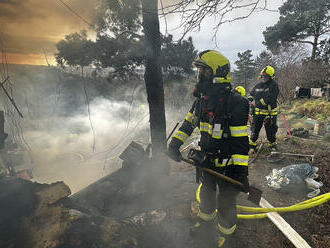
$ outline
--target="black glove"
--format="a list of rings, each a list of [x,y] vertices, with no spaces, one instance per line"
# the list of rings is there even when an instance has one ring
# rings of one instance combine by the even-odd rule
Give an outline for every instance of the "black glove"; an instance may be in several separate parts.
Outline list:
[[[207,164],[209,168],[209,163],[206,163],[206,153],[203,151],[194,149],[190,149],[189,153],[188,154],[188,159],[192,159],[190,160],[194,161],[194,165],[202,167],[206,167],[205,164]]]
[[[170,145],[168,149],[168,156],[172,159],[177,162],[180,162],[182,160],[182,156],[180,150],[179,152],[179,148]]]

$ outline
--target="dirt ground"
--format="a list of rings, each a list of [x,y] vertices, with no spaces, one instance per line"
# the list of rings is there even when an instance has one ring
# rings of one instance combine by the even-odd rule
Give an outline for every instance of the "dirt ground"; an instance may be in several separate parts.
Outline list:
[[[274,168],[279,169],[290,164],[305,163],[311,163],[311,159],[307,158],[286,157],[283,161],[276,163],[270,163],[266,160],[269,153],[265,147],[260,153],[258,158],[254,162],[250,164],[249,175],[250,183],[255,184],[263,191],[263,197],[275,207],[280,207],[289,206],[307,200],[306,191],[285,193],[275,191],[268,187],[265,181],[265,176],[269,174]],[[281,214],[284,219],[304,238],[311,247],[318,248],[330,247],[330,209],[329,202],[325,204],[306,210]],[[329,151],[330,145],[317,140],[302,139],[294,137],[292,138],[279,138],[279,151],[290,153],[311,154],[315,154],[315,161],[311,164],[319,168],[319,178],[315,179],[324,183],[320,194],[322,194],[330,192],[330,185],[329,181],[330,171],[330,156]],[[267,218],[262,220],[240,220],[240,231],[238,235],[245,247],[294,247],[288,240]],[[236,247],[243,247],[241,244]]]
[[[189,229],[196,221],[191,214],[191,204],[195,199],[195,192],[198,186],[195,182],[195,167],[182,163],[170,162],[172,174],[168,177],[150,178],[144,173],[146,168],[121,169],[114,173],[105,177],[62,202],[63,206],[63,212],[72,212],[71,209],[75,209],[91,217],[87,219],[78,219],[77,227],[73,224],[67,224],[70,227],[63,238],[46,247],[85,248],[95,247],[104,248],[114,247],[119,248],[180,248],[184,247],[199,248],[209,248],[213,247],[189,235]],[[312,248],[323,248],[330,247],[330,209],[329,202],[307,210],[280,214],[308,243]],[[247,220],[239,219],[237,228],[231,248],[289,248],[294,247],[290,242],[275,226],[268,218]],[[287,158],[277,163],[267,163],[268,150],[264,147],[255,161],[250,164],[249,175],[250,183],[263,190],[263,197],[275,207],[288,206],[307,200],[306,192],[283,193],[270,189],[265,182],[265,176],[269,174],[273,168],[281,168],[287,165],[306,162],[306,159]],[[330,144],[315,140],[307,140],[294,137],[288,138],[283,136],[279,141],[279,151],[308,154],[315,154],[315,159],[313,165],[319,168],[319,177],[317,181],[323,182],[321,194],[330,192],[329,176],[330,172],[329,164],[330,160],[329,152]],[[62,225],[62,217],[57,222],[47,216],[48,212],[53,217],[52,209],[44,214],[32,216],[31,221],[35,221],[36,217],[49,225],[49,230]],[[256,206],[247,200],[247,195],[242,193],[238,196],[238,204],[245,206]],[[119,237],[116,231],[106,229],[109,223],[116,223],[117,230],[121,230]],[[42,224],[39,231],[37,224],[34,239],[46,228]],[[127,240],[134,240],[130,243],[121,242]],[[42,237],[48,242],[53,239]],[[55,205],[53,209],[57,209],[59,205]],[[100,234],[103,238],[99,239]]]
[[[280,192],[272,190],[266,183],[265,178],[274,168],[279,169],[290,164],[305,163],[310,163],[319,168],[319,178],[315,179],[324,183],[320,194],[330,193],[330,185],[329,181],[330,173],[330,157],[329,152],[330,144],[311,139],[309,140],[295,137],[289,138],[283,136],[279,141],[279,151],[290,153],[315,154],[315,158],[313,162],[308,158],[287,157],[281,161],[276,163],[271,163],[267,161],[267,156],[271,153],[267,150],[266,145],[262,148],[256,160],[250,164],[249,175],[250,183],[256,186],[263,191],[263,197],[271,204],[275,207],[283,207],[298,203],[309,199],[306,195],[308,191],[305,189],[295,192]],[[329,202],[322,205],[309,209],[295,212],[283,213],[281,215],[306,241],[312,248],[323,248],[330,247],[330,207]],[[248,220],[239,219],[234,243],[231,248],[251,247],[262,248],[290,248],[294,246],[279,230],[268,218]],[[256,206],[247,200],[247,196],[241,192],[238,199],[238,204],[245,206]],[[191,247],[202,247],[204,246],[184,235],[180,239],[186,239],[187,244]],[[180,170],[184,170],[184,165],[172,164],[172,171]],[[192,223],[181,221],[183,228],[189,229],[187,225]],[[182,247],[177,240],[175,247]],[[184,229],[180,229],[182,233]]]

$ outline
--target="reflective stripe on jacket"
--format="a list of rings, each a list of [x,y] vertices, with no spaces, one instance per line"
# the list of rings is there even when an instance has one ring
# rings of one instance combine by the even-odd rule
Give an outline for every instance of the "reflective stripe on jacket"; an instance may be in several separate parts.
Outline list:
[[[266,82],[263,82],[259,83],[251,90],[249,98],[250,101],[255,101],[255,109],[254,114],[259,115],[277,115],[278,113],[277,102],[279,91],[278,85],[276,81],[271,79]]]
[[[173,137],[175,139],[182,145],[192,133],[195,128],[198,127],[201,134],[201,138],[199,144],[202,150],[210,154],[215,154],[214,162],[217,167],[220,167],[232,164],[235,165],[248,166],[248,153],[249,147],[247,126],[249,109],[249,104],[247,99],[235,93],[230,92],[225,95],[220,93],[215,99],[206,97],[197,98],[192,107],[186,116],[182,125]],[[226,104],[224,99],[228,99]],[[230,118],[224,118],[228,115]]]

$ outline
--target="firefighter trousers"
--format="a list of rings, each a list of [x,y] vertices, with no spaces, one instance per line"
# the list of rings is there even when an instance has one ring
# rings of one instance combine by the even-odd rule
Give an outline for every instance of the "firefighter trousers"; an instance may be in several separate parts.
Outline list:
[[[218,212],[218,221],[220,225],[226,228],[231,228],[236,224],[237,216],[236,203],[236,199],[240,191],[238,188],[227,182],[213,175],[203,172],[201,179],[202,185],[200,191],[200,211],[206,214],[210,214],[214,213],[217,208]],[[218,192],[216,191],[218,186]]]
[[[251,127],[251,138],[252,142],[256,142],[259,136],[260,131],[263,125],[264,124],[268,141],[272,144],[276,142],[276,134],[278,129],[277,122],[277,117],[276,115],[272,116],[260,115],[253,115],[253,119]]]

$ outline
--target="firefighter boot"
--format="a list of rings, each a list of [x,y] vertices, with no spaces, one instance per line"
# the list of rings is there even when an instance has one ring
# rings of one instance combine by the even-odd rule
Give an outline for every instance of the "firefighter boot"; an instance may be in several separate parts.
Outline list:
[[[234,239],[233,235],[225,235],[221,234],[223,235],[219,235],[217,239],[217,242],[215,247],[220,248],[232,248],[233,246],[233,237]]]
[[[270,150],[271,151],[277,151],[278,150],[277,147],[277,142],[272,142],[274,143],[270,143],[269,142],[268,147]]]
[[[234,236],[233,238],[233,235],[234,234],[236,227],[236,225],[235,225],[230,228],[226,228],[222,226],[218,223],[218,230],[219,232],[217,240],[217,248],[227,248],[232,246]]]
[[[253,156],[254,155],[256,151],[255,152],[255,147],[251,147],[249,150],[248,154],[249,156]]]

